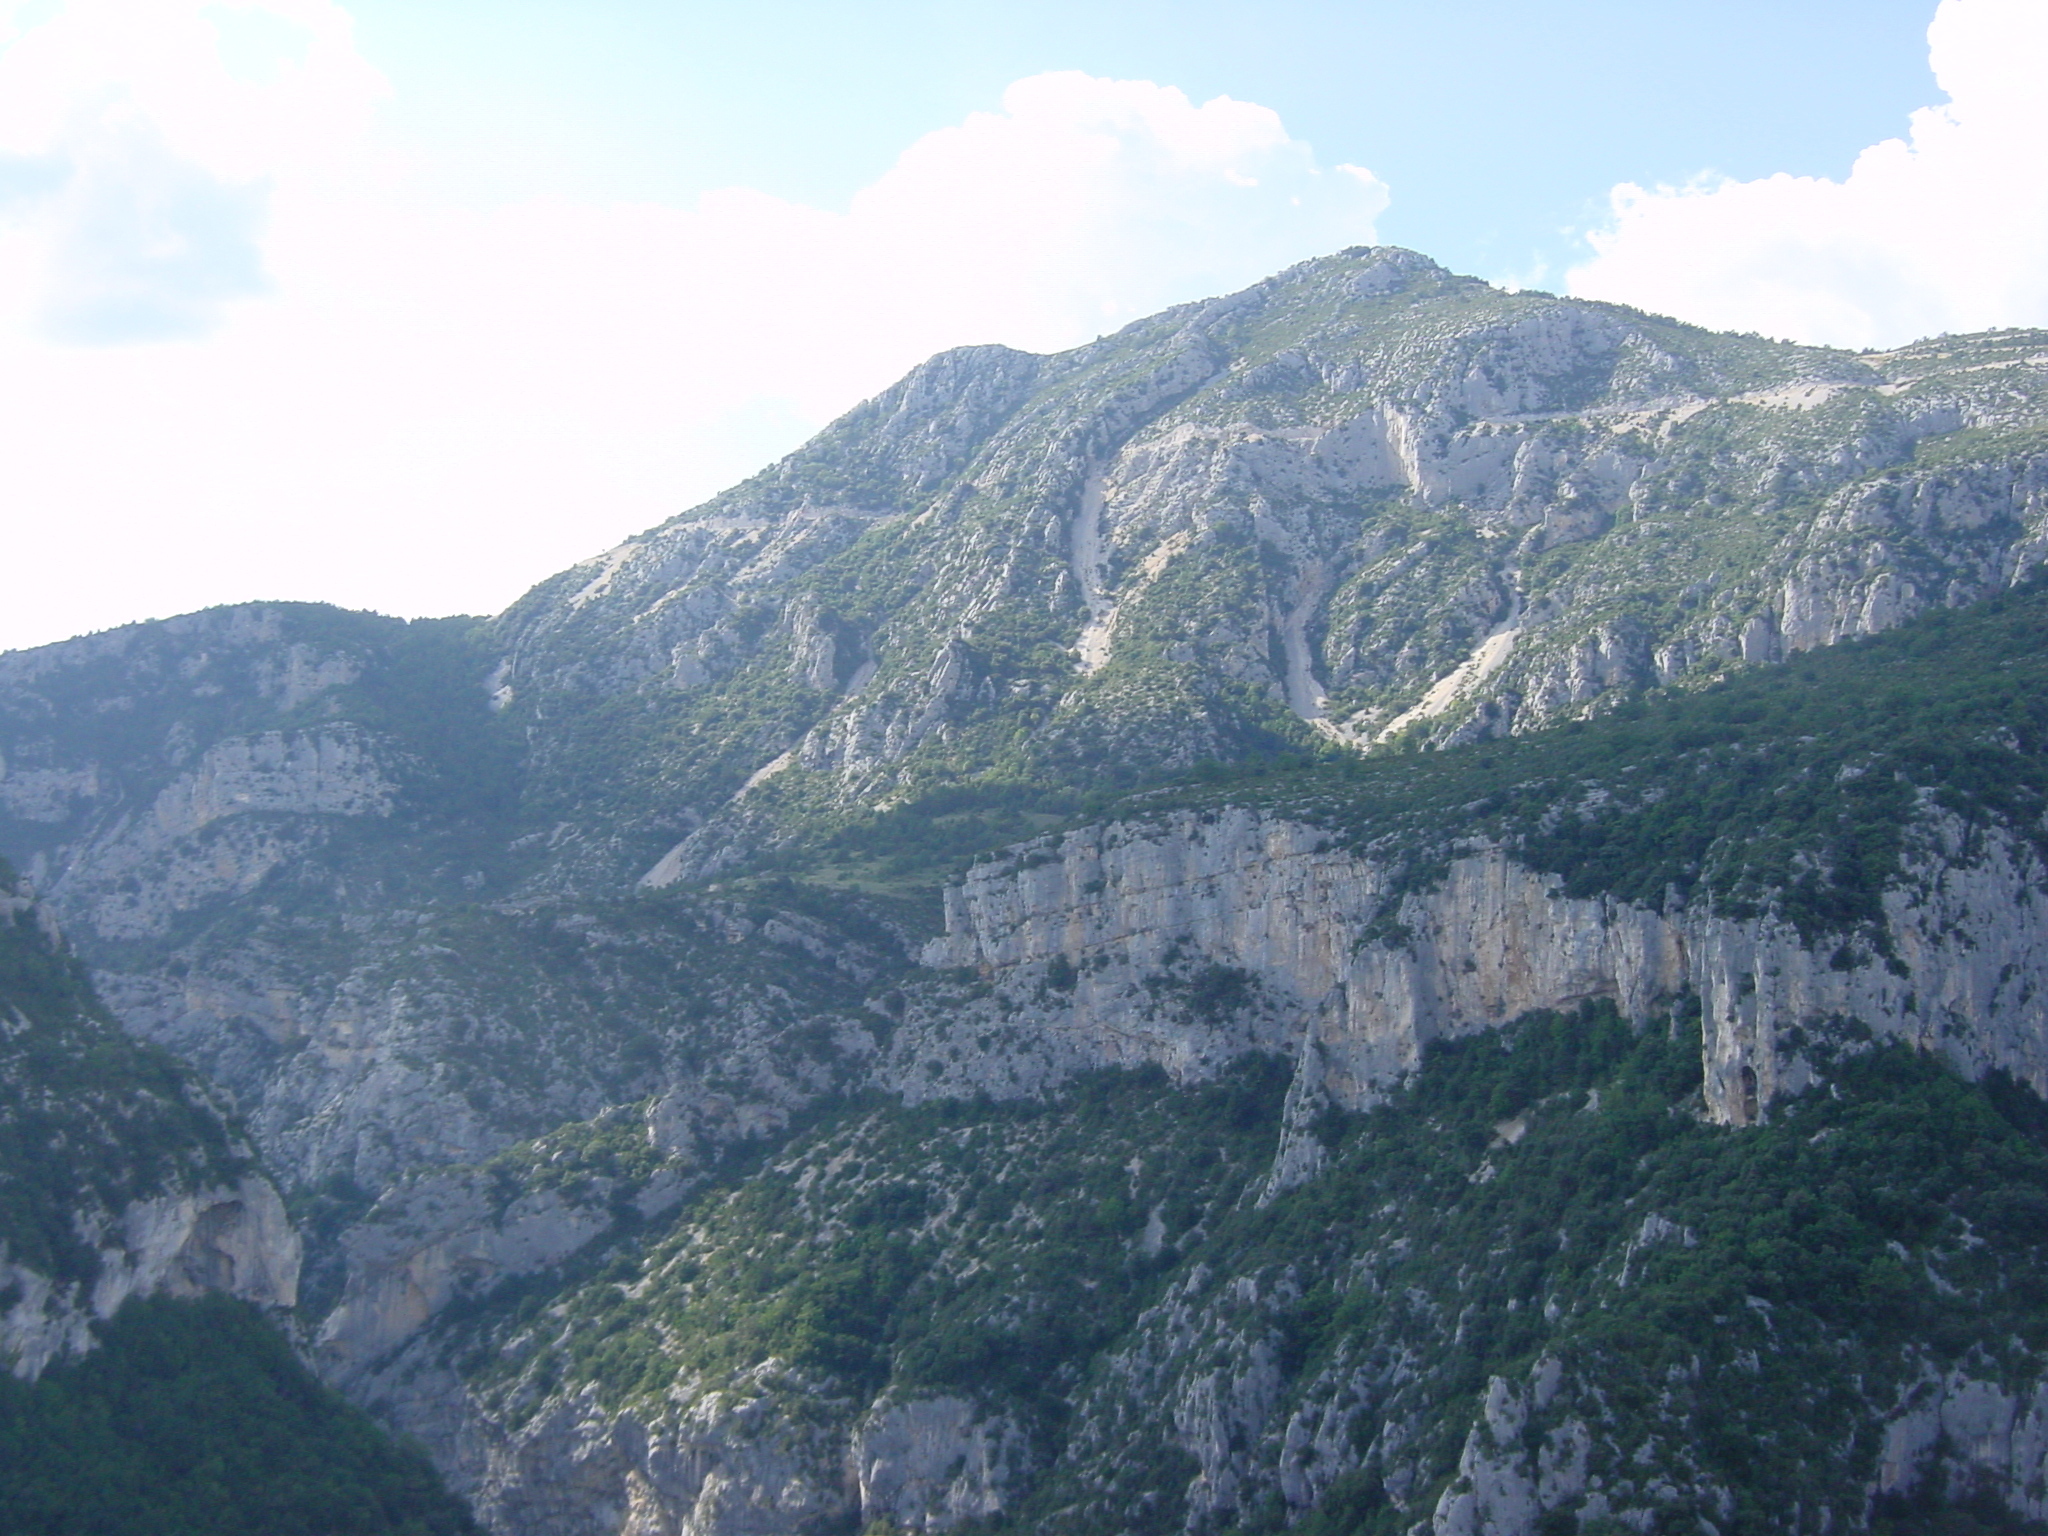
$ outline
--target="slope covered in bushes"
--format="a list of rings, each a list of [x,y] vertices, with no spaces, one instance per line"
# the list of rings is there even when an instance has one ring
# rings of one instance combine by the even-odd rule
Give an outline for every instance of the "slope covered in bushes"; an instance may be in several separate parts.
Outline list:
[[[477,1527],[420,1453],[395,1445],[375,1424],[313,1379],[272,1325],[244,1303],[217,1296],[195,1301],[135,1301],[103,1329],[95,1352],[50,1368],[32,1387],[0,1374],[0,1532],[22,1536],[465,1536]]]
[[[1264,1177],[1281,1130],[1280,1064],[1248,1061],[1211,1088],[1175,1091],[1154,1071],[1097,1073],[1047,1105],[865,1105],[834,1114],[666,1222],[450,1319],[434,1345],[514,1434],[585,1395],[653,1423],[714,1388],[757,1403],[747,1439],[844,1446],[874,1402],[960,1399],[1014,1446],[993,1531],[1301,1530],[1315,1536],[1405,1532],[1473,1483],[1473,1443],[1536,1488],[1540,1461],[1556,1529],[1604,1530],[1623,1514],[1640,1530],[1823,1531],[1866,1519],[1886,1423],[1952,1372],[2026,1395],[2048,1365],[2048,1110],[2003,1079],[1973,1085],[1902,1047],[1849,1046],[1831,1062],[1829,1081],[1756,1130],[1717,1128],[1700,1119],[1698,1035],[1683,1013],[1639,1034],[1602,1006],[1432,1047],[1414,1082],[1385,1106],[1318,1126],[1332,1154],[1320,1178],[1273,1196]],[[1913,1529],[1909,1489],[1946,1474],[1929,1459],[1884,1507]]]

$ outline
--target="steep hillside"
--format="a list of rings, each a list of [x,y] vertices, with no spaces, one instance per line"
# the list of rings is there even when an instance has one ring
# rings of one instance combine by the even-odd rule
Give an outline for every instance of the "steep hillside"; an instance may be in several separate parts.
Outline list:
[[[0,1361],[13,1375],[34,1378],[55,1358],[91,1347],[93,1323],[111,1317],[130,1296],[193,1296],[216,1290],[274,1308],[294,1305],[300,1250],[279,1198],[204,1086],[167,1054],[125,1036],[97,1003],[82,965],[64,948],[53,924],[0,864]]]
[[[131,1030],[176,1052],[234,1095],[267,1160],[299,1182],[376,1190],[412,1166],[474,1161],[517,1140],[696,1078],[702,1069],[751,1100],[792,1104],[845,1076],[829,1015],[843,1003],[844,977],[873,974],[894,936],[869,924],[859,942],[802,915],[695,900],[503,901],[546,863],[552,831],[525,832],[519,730],[491,714],[478,681],[487,662],[469,622],[411,623],[290,605],[216,611],[0,659],[0,799],[10,846],[91,953],[100,990]],[[678,973],[697,977],[687,997],[673,986]]]
[[[1138,776],[1322,739],[1364,745],[1412,730],[1444,742],[1526,729],[1579,714],[1604,695],[1794,653],[1998,590],[2040,560],[2046,336],[2004,332],[1863,357],[1714,334],[1613,307],[1494,290],[1402,251],[1360,250],[1305,264],[1231,298],[1176,310],[1052,359],[982,348],[941,356],[755,480],[537,589],[494,625],[496,696],[515,717],[540,722],[534,784],[586,840],[563,874],[645,856],[664,827],[678,846],[645,870],[657,882],[719,868],[787,828],[978,781],[1059,785]],[[602,816],[595,816],[592,742],[603,741]]]
[[[282,1531],[460,1533],[476,1527],[419,1453],[399,1450],[372,1422],[319,1384],[293,1352],[282,1328],[296,1299],[301,1248],[279,1198],[210,1091],[164,1051],[128,1037],[111,1021],[51,922],[6,867],[0,865],[0,1364],[0,1532],[94,1531],[113,1536]]]
[[[1527,1536],[1548,1520],[1815,1532],[1972,1499],[1990,1525],[2045,1515],[2048,1312],[2039,1215],[2048,1209],[2048,906],[2040,843],[2048,797],[2048,587],[2023,592],[1699,691],[1675,691],[1567,730],[1358,763],[1299,760],[1134,797],[1115,819],[1048,834],[979,863],[951,889],[921,977],[897,974],[863,1101],[814,1107],[753,1170],[667,1158],[658,1114],[633,1114],[389,1196],[351,1234],[349,1282],[324,1334],[329,1368],[389,1420],[424,1439],[497,1530],[798,1529],[830,1519],[1073,1530],[1409,1530]]]
[[[1682,686],[2003,589],[2037,562],[2043,338],[2006,332],[1861,357],[1719,335],[1611,307],[1494,290],[1403,251],[1349,251],[1049,359],[982,348],[937,358],[758,478],[534,592],[496,621],[410,623],[291,604],[215,611],[0,658],[0,847],[28,868],[88,955],[118,1017],[230,1089],[270,1163],[358,1208],[411,1168],[471,1164],[554,1126],[710,1076],[785,1109],[859,1077],[874,1044],[864,997],[824,1001],[900,960],[929,906],[706,902],[700,878],[777,861],[814,868],[825,843],[860,857],[914,825],[956,850],[1018,838],[1196,762],[1526,731],[1661,683]],[[910,894],[888,856],[860,884],[875,896]]]
[[[870,1529],[1089,1532],[1276,1531],[1521,1536],[1565,1528],[1822,1532],[1972,1496],[1990,1530],[2048,1514],[2040,1491],[2048,1440],[2048,1123],[2037,1098],[2004,1082],[1973,1089],[1903,1047],[1855,1048],[1836,1065],[1833,1091],[1796,1099],[1770,1128],[1741,1132],[1702,1123],[1697,1035],[1678,1018],[1635,1032],[1607,1007],[1429,1049],[1413,1082],[1372,1113],[1328,1117],[1329,1164],[1311,1184],[1270,1192],[1286,1065],[1254,1057],[1203,1088],[1174,1093],[1158,1070],[1079,1079],[1051,1104],[862,1106],[826,1119],[749,1175],[696,1199],[672,1222],[447,1319],[384,1366],[369,1390],[385,1415],[424,1437],[497,1530],[523,1534],[675,1529],[793,1532],[860,1520]]]
[[[2042,1146],[2029,1095],[2048,1088],[2048,599],[2034,577],[2048,546],[2048,336],[2010,331],[1852,356],[1458,279],[1407,251],[1344,252],[1053,358],[978,348],[939,356],[763,474],[483,619],[403,622],[300,604],[222,609],[0,657],[0,849],[30,872],[129,1038],[90,1011],[75,964],[39,949],[57,1065],[127,1074],[118,1113],[92,1094],[19,1099],[21,1164],[87,1219],[5,1232],[21,1280],[5,1314],[28,1371],[87,1337],[105,1274],[143,1272],[111,1234],[137,1205],[265,1186],[233,1138],[159,1146],[218,1089],[283,1179],[309,1248],[304,1315],[328,1380],[422,1438],[497,1530],[758,1533],[833,1525],[1369,1530],[1843,1529],[1981,1489],[2002,1516],[2040,1516],[2038,1259],[2026,1224]],[[1826,1194],[1793,1231],[1766,1216],[1814,1188]],[[37,1162],[54,1138],[108,1155]]]
[[[1720,1120],[1754,1123],[1776,1093],[1814,1081],[1803,1052],[1846,1021],[1944,1053],[1973,1077],[1996,1066],[2048,1092],[2048,603],[2040,584],[1970,610],[1933,614],[1892,634],[1514,741],[1315,768],[1301,760],[1264,776],[1135,797],[1119,820],[1045,836],[976,867],[947,897],[948,933],[925,950],[927,964],[978,970],[975,996],[920,999],[891,1043],[905,1091],[957,1091],[1032,1091],[1079,1067],[1153,1060],[1186,1077],[1247,1049],[1296,1052],[1303,1105],[1363,1106],[1414,1066],[1429,1039],[1502,1025],[1524,1011],[1607,997],[1640,1020],[1671,996],[1691,995],[1704,1011],[1707,1108]]]
[[[398,1448],[372,1421],[317,1382],[276,1329],[247,1306],[216,1293],[197,1300],[135,1300],[99,1332],[99,1347],[85,1357],[55,1364],[32,1386],[0,1376],[0,1532],[22,1536],[88,1531],[100,1536],[473,1536],[478,1526],[416,1450]]]

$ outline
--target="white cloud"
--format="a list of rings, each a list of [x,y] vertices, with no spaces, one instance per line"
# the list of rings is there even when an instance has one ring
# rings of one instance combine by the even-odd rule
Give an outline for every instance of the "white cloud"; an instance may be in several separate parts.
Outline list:
[[[2039,0],[1943,0],[1929,30],[1930,62],[1949,103],[1912,114],[1909,136],[1868,147],[1843,181],[1784,175],[1746,182],[1724,180],[1681,189],[1616,187],[1611,226],[1590,238],[1597,255],[1569,275],[1573,293],[1632,304],[1712,326],[1845,346],[1891,345],[1939,332],[2048,323],[2048,88],[2048,7]]]
[[[0,645],[30,643],[150,614],[258,596],[319,598],[407,613],[492,610],[544,575],[716,491],[940,347],[993,340],[1042,350],[1075,344],[1166,304],[1230,289],[1294,260],[1369,238],[1386,190],[1357,168],[1321,169],[1267,108],[1223,98],[1197,105],[1163,85],[1057,73],[1017,82],[1000,107],[921,138],[840,213],[735,188],[682,207],[541,201],[476,209],[423,202],[404,173],[410,148],[379,139],[374,114],[388,87],[354,49],[347,14],[325,0],[72,0],[0,51],[0,420],[8,423],[0,495],[9,567],[35,570],[0,616]]]
[[[146,128],[108,134],[84,162],[65,168],[66,198],[42,311],[44,329],[58,341],[112,343],[206,334],[217,326],[227,302],[263,293],[265,286],[259,241],[267,200],[262,187],[227,185],[193,164],[176,160]]]
[[[39,25],[23,27],[20,4],[0,24],[0,251],[15,330],[38,330],[61,342],[109,344],[205,334],[221,325],[231,302],[267,291],[261,243],[272,186],[281,176],[309,184],[331,166],[337,142],[361,136],[382,81],[354,54],[346,15],[322,0],[198,5],[148,0],[74,0]],[[268,68],[256,68],[251,44],[269,42]]]

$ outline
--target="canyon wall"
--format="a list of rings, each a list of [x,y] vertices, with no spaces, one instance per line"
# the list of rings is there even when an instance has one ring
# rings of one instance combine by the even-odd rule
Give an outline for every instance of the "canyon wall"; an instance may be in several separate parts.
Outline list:
[[[1351,1109],[1367,1107],[1415,1067],[1429,1041],[1497,1027],[1527,1012],[1607,999],[1641,1022],[1689,994],[1701,1009],[1707,1111],[1723,1124],[1754,1124],[1776,1095],[1809,1084],[1816,1067],[1810,1050],[1845,1020],[1944,1054],[1971,1077],[1998,1067],[2048,1092],[2048,915],[2041,864],[2031,847],[1995,832],[1969,847],[1955,818],[1928,808],[1918,823],[1906,875],[1883,896],[1891,958],[1828,936],[1811,943],[1775,917],[1724,918],[1703,905],[1669,910],[1562,894],[1562,881],[1495,849],[1460,856],[1426,889],[1401,889],[1399,869],[1347,850],[1327,830],[1242,807],[1094,827],[1039,840],[977,867],[946,895],[946,933],[924,949],[926,965],[976,974],[986,995],[965,1004],[986,1027],[959,1028],[957,996],[936,992],[894,1038],[894,1082],[907,1095],[1034,1092],[1078,1067],[1154,1063],[1187,1080],[1248,1049],[1294,1053],[1302,1097]]]

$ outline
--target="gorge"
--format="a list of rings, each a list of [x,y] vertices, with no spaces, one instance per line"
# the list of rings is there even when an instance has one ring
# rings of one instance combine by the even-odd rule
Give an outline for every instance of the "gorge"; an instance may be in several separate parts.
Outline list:
[[[493,1533],[1400,1532],[1927,1529],[1941,1508],[2005,1531],[2048,1516],[2048,588],[2048,334],[2004,330],[1858,354],[1717,334],[1613,306],[1494,289],[1398,249],[1356,248],[1050,358],[986,347],[941,354],[762,474],[482,618],[410,622],[292,603],[221,608],[0,657],[0,851],[21,874],[5,918],[76,980],[107,1102],[185,1105],[145,1150],[117,1109],[63,1136],[104,1146],[116,1184],[39,1185],[47,1123],[8,1143],[0,1345],[19,1379],[75,1369],[126,1298],[222,1292],[269,1316],[333,1390],[415,1444]]]

